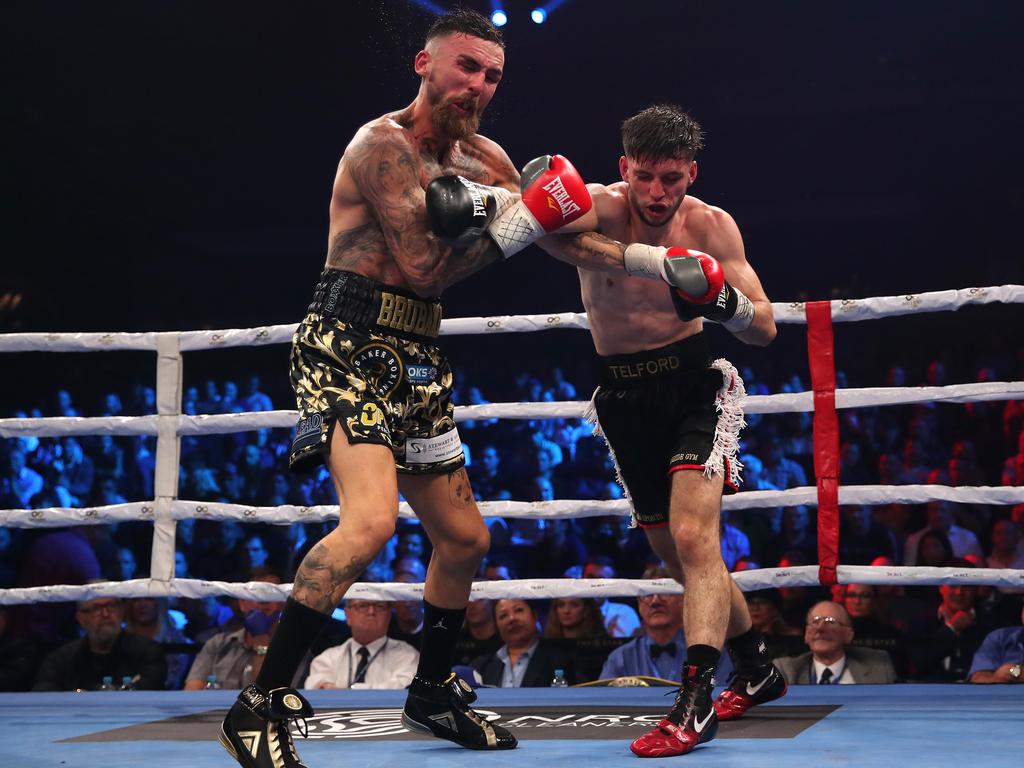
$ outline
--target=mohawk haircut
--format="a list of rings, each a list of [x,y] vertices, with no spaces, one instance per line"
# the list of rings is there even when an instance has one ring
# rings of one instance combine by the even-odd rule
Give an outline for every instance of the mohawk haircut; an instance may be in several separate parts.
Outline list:
[[[433,39],[457,33],[495,43],[504,49],[504,41],[501,34],[491,21],[481,14],[475,11],[463,8],[457,8],[437,18],[428,30],[425,42],[428,43]]]
[[[625,156],[636,160],[693,159],[698,151],[704,148],[703,133],[700,124],[679,107],[671,104],[663,104],[649,107],[622,123],[622,142]]]

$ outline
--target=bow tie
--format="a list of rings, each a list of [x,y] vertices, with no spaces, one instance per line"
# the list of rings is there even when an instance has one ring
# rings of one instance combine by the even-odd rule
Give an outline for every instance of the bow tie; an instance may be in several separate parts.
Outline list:
[[[670,643],[662,645],[651,643],[650,646],[650,652],[652,659],[657,659],[664,653],[669,655],[675,658],[676,652],[676,647],[675,643]]]

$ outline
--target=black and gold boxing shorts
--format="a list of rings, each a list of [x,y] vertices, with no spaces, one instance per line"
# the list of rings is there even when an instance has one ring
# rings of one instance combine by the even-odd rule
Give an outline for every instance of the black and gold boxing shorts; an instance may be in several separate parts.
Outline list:
[[[300,414],[290,453],[290,467],[300,472],[327,459],[333,427],[339,424],[351,444],[365,443],[385,445],[392,450],[398,472],[410,473],[450,472],[464,465],[462,446],[453,418],[454,407],[451,401],[452,373],[446,357],[435,344],[441,320],[441,302],[421,299],[410,293],[350,272],[327,270],[322,275],[307,314],[294,335],[291,353],[290,376]]]
[[[597,422],[597,431],[603,433],[613,457],[619,479],[631,503],[635,521],[643,528],[668,524],[672,474],[679,471],[697,471],[723,477],[723,493],[737,492],[741,467],[738,459],[739,433],[744,423],[742,407],[745,390],[736,369],[725,359],[711,361],[706,337],[701,332],[669,345],[632,354],[600,357],[600,385],[595,392],[588,417]]]

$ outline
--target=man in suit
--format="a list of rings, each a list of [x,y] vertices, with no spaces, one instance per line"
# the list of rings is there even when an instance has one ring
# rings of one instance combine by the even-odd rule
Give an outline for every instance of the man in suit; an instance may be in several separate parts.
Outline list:
[[[676,682],[681,680],[686,644],[683,628],[683,604],[684,598],[682,594],[659,594],[642,596],[638,601],[644,634],[628,642],[611,652],[600,673],[600,679],[634,676],[648,676]],[[724,654],[714,677],[721,682],[727,680],[732,670],[730,656]],[[664,567],[649,568],[643,575],[643,579],[672,578]]]
[[[504,644],[492,654],[476,659],[472,665],[480,674],[484,684],[499,687],[545,687],[551,684],[556,669],[563,670],[565,678],[570,684],[576,682],[571,658],[548,641],[538,636],[537,617],[532,605],[528,601],[517,599],[502,599],[494,604],[495,620],[499,634]]]
[[[824,601],[813,605],[806,617],[805,641],[811,651],[795,657],[783,657],[775,660],[775,664],[789,684],[875,684],[896,682],[896,675],[890,657],[883,651],[851,646],[854,635],[851,619],[845,608],[836,602]]]

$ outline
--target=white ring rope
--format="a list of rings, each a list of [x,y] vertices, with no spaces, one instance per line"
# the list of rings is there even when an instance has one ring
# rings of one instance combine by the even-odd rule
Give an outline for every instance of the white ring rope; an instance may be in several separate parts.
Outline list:
[[[965,504],[1013,505],[1024,503],[1024,487],[988,486],[899,485],[895,486],[840,486],[838,503],[845,505],[923,504],[932,501],[946,501]],[[285,525],[297,522],[308,523],[339,519],[340,513],[337,505],[259,507],[217,502],[174,500],[169,505],[168,519],[229,520]],[[0,511],[0,527],[47,528],[145,520],[153,521],[157,517],[154,502],[134,502],[97,507],[77,508],[8,509]],[[628,500],[561,500],[534,502],[510,501],[478,502],[480,512],[484,518],[533,519],[572,519],[631,514]],[[734,511],[802,505],[817,506],[817,489],[811,485],[786,490],[746,491],[723,497],[722,509]],[[398,517],[408,519],[417,518],[408,503],[399,504]]]
[[[269,411],[189,416],[78,417],[0,418],[0,437],[34,436],[41,437],[106,434],[115,435],[158,434],[161,417],[175,420],[178,435],[226,434],[268,428],[294,428],[298,413],[292,410]],[[1024,381],[959,384],[936,387],[887,387],[842,389],[836,391],[836,405],[838,409],[910,404],[928,402],[959,403],[1024,399]],[[589,404],[586,400],[530,403],[497,403],[455,407],[455,418],[458,422],[496,418],[527,419],[583,418]],[[768,395],[748,395],[743,402],[745,414],[810,412],[814,410],[813,391]]]
[[[256,346],[290,342],[297,326],[287,324],[248,329],[150,333],[24,333],[0,335],[0,352],[21,352],[42,351],[57,352],[135,350],[156,350],[159,336],[173,335],[179,338],[181,352],[243,346]],[[832,322],[846,322],[939,311],[954,311],[967,304],[1024,303],[1024,285],[1005,285],[994,287],[980,287],[896,296],[831,301]],[[557,313],[545,315],[529,315],[446,319],[441,322],[441,335],[473,335],[491,333],[526,332],[567,328],[588,329],[589,323],[584,313]],[[772,304],[776,323],[806,324],[805,302],[780,302]]]
[[[121,582],[108,582],[77,586],[66,585],[0,590],[0,605],[86,600],[98,597],[177,597],[196,598],[221,595],[261,601],[285,600],[293,586],[257,582],[237,583],[191,579],[164,581],[138,579]],[[683,592],[682,587],[672,579],[532,579],[474,582],[471,599],[499,599],[506,598],[549,599],[561,597],[637,597],[650,594],[673,594]],[[892,566],[888,567],[838,565],[837,571],[839,584],[860,583],[864,584],[921,586],[945,584],[967,584],[1017,588],[1024,588],[1024,570],[979,568],[973,569]],[[820,587],[818,566],[799,566],[787,568],[767,568],[730,574],[743,591],[783,587]],[[422,600],[423,583],[360,583],[353,584],[347,594],[347,598],[393,601]]]
[[[155,523],[150,579],[77,586],[62,585],[0,590],[0,604],[78,600],[99,596],[184,596],[228,595],[263,600],[284,598],[291,586],[260,583],[239,584],[173,578],[175,520],[188,518],[286,523],[332,519],[339,514],[336,506],[268,508],[177,500],[178,456],[181,435],[221,434],[256,429],[293,427],[297,414],[292,411],[190,416],[181,415],[182,352],[290,342],[296,326],[279,326],[211,331],[128,333],[33,333],[0,335],[0,352],[157,350],[157,416],[81,418],[0,419],[0,437],[78,435],[157,435],[156,500],[82,509],[0,510],[0,525],[29,528],[144,520]],[[832,322],[849,322],[918,313],[955,310],[969,304],[1024,303],[1024,286],[1007,285],[898,296],[831,301]],[[965,402],[1024,399],[1024,382],[990,382],[941,387],[844,389],[836,391],[836,409],[929,402]],[[635,596],[680,590],[675,581],[535,579],[474,584],[473,597]],[[840,504],[921,503],[939,499],[962,503],[1013,504],[1024,502],[1024,488],[909,486],[846,486],[839,489]],[[910,584],[968,583],[1024,587],[1024,570],[837,566],[839,583]],[[441,326],[442,335],[529,332],[564,328],[583,329],[590,327],[585,313],[446,319]],[[628,501],[559,501],[547,502],[486,502],[479,505],[484,516],[551,519],[629,514]],[[582,418],[586,402],[498,403],[456,408],[457,421],[490,418]],[[781,586],[819,586],[819,566],[749,571],[732,575],[744,590]],[[815,487],[772,491],[749,491],[723,499],[724,509],[747,509],[817,503]],[[811,412],[814,408],[812,392],[747,397],[746,413]],[[349,596],[393,600],[422,598],[423,584],[359,584],[352,586]],[[776,323],[806,324],[805,302],[772,304]],[[405,503],[398,512],[403,517],[414,516]]]

